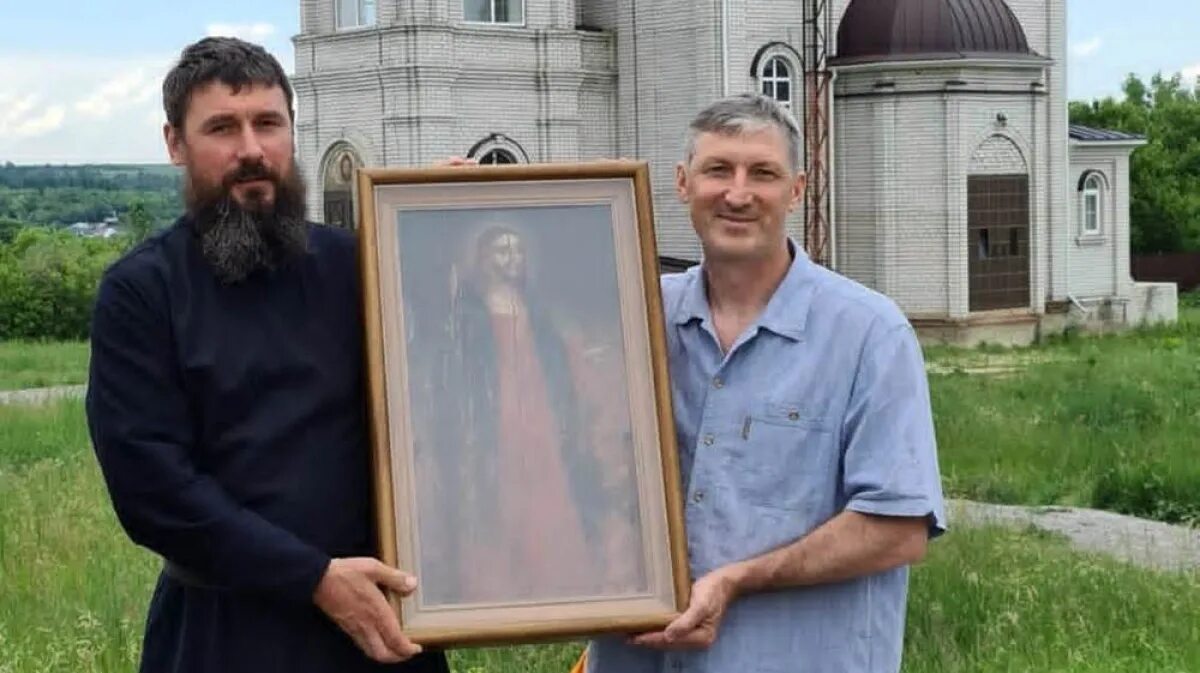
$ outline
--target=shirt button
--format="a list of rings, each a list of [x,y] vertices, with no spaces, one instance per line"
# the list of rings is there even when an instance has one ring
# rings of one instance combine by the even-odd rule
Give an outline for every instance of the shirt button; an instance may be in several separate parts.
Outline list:
[[[704,490],[697,490],[693,495],[693,501],[696,503],[701,503],[704,499]]]
[[[704,445],[710,446],[714,443],[715,439],[712,434],[708,434],[704,436],[703,441]]]
[[[724,383],[720,377],[714,377],[713,384],[714,388],[719,389],[723,388]]]
[[[795,421],[799,419],[799,414],[797,410],[789,411],[788,416],[789,420]]]

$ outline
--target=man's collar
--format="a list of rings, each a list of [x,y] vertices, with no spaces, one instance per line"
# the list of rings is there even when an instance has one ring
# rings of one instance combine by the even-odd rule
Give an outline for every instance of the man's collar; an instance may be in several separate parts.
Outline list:
[[[785,276],[772,295],[765,309],[756,321],[755,325],[796,341],[802,337],[815,288],[811,274],[813,265],[801,247],[790,236],[787,243],[792,260]],[[711,322],[711,312],[707,297],[705,276],[702,263],[687,271],[687,284],[672,322],[681,325],[697,320]]]
[[[788,248],[793,260],[784,278],[776,289],[763,312],[756,322],[758,326],[793,340],[801,340],[804,331],[815,288],[814,278],[812,278],[813,264],[804,250],[789,236]]]
[[[681,297],[678,309],[675,313],[673,322],[679,326],[695,320],[705,321],[710,319],[710,311],[707,301],[703,263],[691,267],[685,273],[686,285]]]

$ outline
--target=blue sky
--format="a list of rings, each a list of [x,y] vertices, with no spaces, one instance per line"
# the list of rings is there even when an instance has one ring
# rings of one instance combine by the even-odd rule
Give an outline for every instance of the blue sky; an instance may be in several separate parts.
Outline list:
[[[235,34],[264,44],[291,70],[293,55],[290,39],[299,29],[299,0],[81,0],[66,3],[47,0],[0,0],[0,160],[19,163],[162,162],[166,160],[161,138],[162,115],[159,90],[162,76],[182,46],[206,34]],[[1183,72],[1194,78],[1200,74],[1200,0],[1068,0],[1069,86],[1072,99],[1116,94],[1126,73]]]

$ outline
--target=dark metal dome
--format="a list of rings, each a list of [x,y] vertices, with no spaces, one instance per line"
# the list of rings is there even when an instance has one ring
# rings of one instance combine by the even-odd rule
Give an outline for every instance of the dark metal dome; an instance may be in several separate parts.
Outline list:
[[[843,64],[881,61],[965,58],[1038,58],[1031,50],[1019,21],[1004,0],[851,0],[839,26],[836,64]]]

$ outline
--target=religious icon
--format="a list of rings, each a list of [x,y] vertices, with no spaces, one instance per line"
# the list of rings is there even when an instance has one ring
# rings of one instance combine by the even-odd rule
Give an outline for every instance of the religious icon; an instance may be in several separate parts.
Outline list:
[[[685,586],[677,478],[659,313],[652,235],[640,228],[634,187],[637,165],[624,162],[589,166],[599,180],[562,179],[562,168],[539,167],[552,181],[518,167],[525,180],[479,181],[509,168],[450,169],[435,183],[421,172],[366,172],[359,193],[374,200],[364,253],[365,269],[375,260],[378,295],[368,290],[368,315],[379,315],[381,329],[372,332],[382,364],[372,372],[381,396],[376,414],[377,484],[391,491],[392,503],[380,503],[385,558],[392,544],[397,563],[419,574],[420,590],[400,605],[406,629],[418,641],[446,644],[501,640],[511,642],[664,623],[681,607]],[[424,182],[402,183],[421,174]]]
[[[350,182],[353,176],[354,166],[354,160],[348,151],[340,156],[338,164],[339,175],[342,181],[346,183]]]

